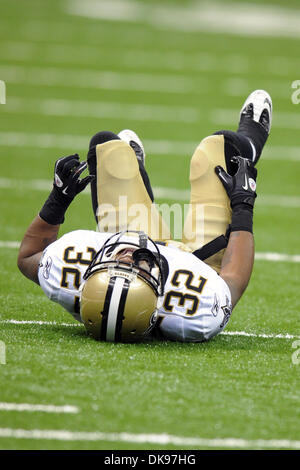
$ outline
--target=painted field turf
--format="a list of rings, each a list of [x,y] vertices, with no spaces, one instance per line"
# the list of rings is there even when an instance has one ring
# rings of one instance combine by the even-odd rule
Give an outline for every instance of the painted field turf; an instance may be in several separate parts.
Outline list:
[[[185,344],[157,341],[135,345],[97,343],[87,337],[83,327],[74,323],[70,315],[45,297],[40,288],[24,278],[16,268],[17,245],[26,229],[49,193],[40,181],[51,181],[55,159],[78,151],[84,160],[90,136],[100,130],[134,129],[146,143],[147,167],[152,183],[165,196],[156,202],[177,202],[183,205],[188,188],[189,160],[198,141],[218,129],[236,129],[241,104],[252,90],[263,87],[272,95],[274,107],[273,130],[258,168],[258,193],[254,223],[256,250],[260,253],[300,254],[299,126],[300,106],[292,103],[292,83],[299,78],[299,40],[296,29],[280,26],[281,35],[235,34],[179,29],[176,8],[185,6],[190,11],[192,2],[147,1],[159,15],[140,16],[135,1],[123,2],[127,9],[131,6],[132,18],[127,18],[121,11],[118,22],[109,18],[112,2],[102,2],[107,18],[97,19],[74,14],[79,2],[28,0],[24,9],[17,0],[0,1],[0,79],[6,82],[6,104],[0,105],[0,153],[1,167],[0,190],[0,343],[2,354],[0,368],[0,449],[203,449],[300,448],[299,411],[300,336],[299,321],[300,303],[299,298],[300,264],[295,257],[283,262],[257,259],[249,287],[235,310],[224,334],[205,344]],[[90,198],[82,193],[71,206],[59,234],[80,228],[95,229]],[[280,8],[282,16],[292,12],[296,24],[300,17],[297,2],[274,1],[276,8],[264,1],[265,15]],[[260,2],[249,1],[244,7],[261,8]],[[68,413],[57,407],[71,407],[78,411]],[[234,11],[236,3],[229,2],[228,11]],[[15,408],[6,404],[27,404]],[[174,142],[178,142],[179,151],[174,151]],[[87,8],[92,2],[80,2]]]

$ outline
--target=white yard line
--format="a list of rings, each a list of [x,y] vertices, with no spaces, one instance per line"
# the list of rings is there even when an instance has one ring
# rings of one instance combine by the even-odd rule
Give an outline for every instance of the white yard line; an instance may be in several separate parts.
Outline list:
[[[277,339],[296,339],[300,338],[300,336],[294,335],[288,334],[290,333],[284,334],[260,334],[250,333],[243,331],[224,331],[219,334],[223,335],[228,336],[233,336],[252,337],[256,338]]]
[[[260,87],[268,90],[272,90],[271,94],[272,94],[273,99],[275,98],[287,100],[291,100],[291,96],[294,91],[291,87],[294,78],[293,71],[289,75],[289,79],[278,79],[262,78],[260,82]],[[224,79],[223,86],[223,91],[225,95],[229,96],[242,97],[242,96],[246,97],[252,87],[252,84],[250,79],[236,76],[234,76]],[[273,72],[268,75],[273,77]],[[236,120],[234,123],[236,124]]]
[[[71,14],[89,18],[113,21],[123,21],[136,23],[145,23],[157,28],[172,31],[183,31],[187,33],[199,32],[255,37],[277,37],[300,38],[300,26],[299,9],[292,9],[271,5],[232,2],[228,1],[217,1],[203,2],[195,1],[182,5],[174,5],[162,2],[155,5],[135,0],[126,0],[118,1],[104,0],[100,3],[96,0],[69,0],[66,4],[66,11]]]
[[[165,106],[157,104],[150,105],[148,104],[132,103],[122,104],[118,102],[105,102],[72,100],[60,99],[27,99],[10,96],[8,104],[2,109],[6,113],[23,113],[29,108],[33,114],[48,116],[59,116],[83,118],[114,119],[122,119],[138,121],[163,122],[169,121],[172,122],[178,122],[193,123],[198,122],[201,118],[201,113],[198,108],[179,106]]]
[[[108,70],[104,71],[99,71],[91,69],[67,69],[55,67],[43,67],[35,66],[27,67],[16,65],[0,65],[0,76],[6,83],[23,84],[43,86],[62,86],[91,89],[128,90],[134,91],[172,93],[178,94],[195,93],[206,93],[209,82],[206,78],[195,79],[185,75],[163,74],[117,72]]]
[[[0,77],[8,84],[15,84],[45,87],[64,87],[82,89],[107,90],[118,90],[151,93],[203,95],[213,91],[209,75],[199,73],[197,77],[190,73],[186,74],[185,68],[181,73],[169,71],[153,73],[145,71],[140,72],[105,70],[100,70],[76,68],[66,68],[53,66],[36,66],[0,64]],[[272,98],[279,98],[290,99],[294,91],[291,87],[292,81],[297,78],[297,71],[288,75],[294,77],[289,81],[283,77],[275,79],[263,79],[261,87],[272,90]],[[222,81],[221,93],[230,96],[246,97],[251,86],[250,80],[232,75]],[[279,126],[274,119],[273,127]],[[236,118],[234,125],[238,124]],[[6,103],[9,105],[9,98]]]
[[[0,147],[27,147],[35,149],[39,148],[44,149],[53,149],[70,150],[75,149],[78,151],[84,150],[86,153],[91,136],[64,134],[42,134],[15,132],[8,132],[0,131]],[[193,141],[182,141],[154,140],[144,139],[144,145],[146,148],[146,153],[153,156],[158,155],[164,155],[177,156],[190,159],[199,142]],[[263,158],[269,160],[289,161],[294,162],[300,162],[300,147],[267,146],[264,151]],[[189,109],[185,108],[184,113]]]
[[[0,189],[22,190],[23,191],[27,190],[42,191],[50,191],[52,183],[50,180],[39,179],[29,180],[17,180],[10,178],[0,178]],[[290,208],[300,208],[300,196],[269,195],[260,194],[257,200],[257,205],[260,206]],[[173,201],[188,202],[190,197],[190,191],[187,189],[182,189],[162,187],[155,187],[154,185],[153,189],[156,199],[169,199]],[[82,193],[86,195],[90,195],[89,187]]]
[[[255,255],[255,259],[258,260],[274,262],[300,263],[300,255],[298,254],[293,255],[289,254],[280,253],[272,252],[256,252]],[[8,241],[0,240],[0,248],[5,249],[19,249],[20,245],[20,241]]]
[[[61,323],[53,321],[26,320],[21,320],[10,319],[6,320],[0,320],[0,324],[25,325],[23,326],[29,325],[36,326],[34,325],[41,326],[51,326],[72,327],[83,327],[83,324],[79,323],[80,322],[74,323]],[[296,339],[300,338],[300,336],[292,335],[288,333],[284,334],[276,334],[250,333],[243,331],[224,331],[219,334],[227,336],[233,336],[250,337],[268,339]]]
[[[78,407],[69,405],[60,406],[52,405],[35,404],[21,403],[12,403],[0,402],[0,411],[10,411],[25,412],[23,411],[31,412],[35,412],[58,413],[68,413],[75,414],[80,411]]]
[[[11,319],[9,320],[0,320],[0,324],[7,324],[22,325],[26,325],[53,326],[74,327],[81,327],[84,325],[80,323],[79,322],[75,323],[61,323],[53,321],[49,321],[29,320],[17,320]]]
[[[32,114],[47,116],[58,116],[84,118],[94,118],[116,120],[124,119],[136,121],[163,122],[173,122],[196,123],[208,118],[213,123],[221,127],[234,126],[238,122],[239,116],[239,112],[231,109],[215,109],[208,113],[204,113],[196,107],[178,106],[169,106],[157,104],[129,103],[125,103],[104,101],[91,101],[56,99],[30,99],[10,96],[3,111],[10,114],[21,113],[27,112],[29,108]],[[292,129],[299,129],[300,125],[300,118],[298,113],[294,112],[275,112],[273,118],[273,127]],[[294,160],[300,160],[299,147],[295,147],[287,148],[279,146],[276,152],[276,157],[286,161],[288,153]],[[178,152],[177,146],[187,148],[191,151],[196,147],[197,143],[185,142],[157,141],[162,146],[161,142],[165,142],[164,146],[168,153]],[[267,153],[272,158],[272,148],[266,147]]]
[[[222,58],[217,54],[205,52],[185,52],[169,49],[167,53],[161,50],[149,51],[139,48],[115,46],[108,51],[106,49],[99,51],[99,46],[67,43],[61,44],[42,44],[32,41],[15,41],[7,40],[0,43],[0,56],[4,59],[26,61],[35,60],[41,53],[44,61],[57,64],[89,64],[94,61],[94,57],[110,62],[112,54],[117,63],[123,68],[132,68],[136,69],[137,63],[143,68],[172,70],[177,72],[190,73],[191,70],[208,72],[223,71],[239,75],[248,74],[251,69],[251,59],[242,55],[222,53]],[[273,76],[289,76],[293,73],[297,76],[297,60],[291,57],[275,56],[268,56],[259,59],[267,76],[271,72]]]
[[[283,262],[300,263],[300,255],[292,255],[280,253],[274,253],[270,252],[260,253],[259,252],[255,254],[255,258],[256,260],[260,260],[278,262]]]
[[[286,129],[299,129],[300,125],[300,116],[297,112],[297,106],[295,106],[295,112],[273,112],[272,127]],[[229,109],[214,109],[210,114],[210,118],[212,122],[221,127],[226,126],[230,126],[237,125],[239,117],[239,113],[237,110]],[[286,83],[284,91],[286,95],[287,93]],[[284,159],[284,155],[282,155],[282,159]],[[284,151],[283,147],[280,148]]]
[[[20,242],[16,241],[0,241],[0,248],[8,249],[6,248],[13,249],[18,249],[20,246]]]
[[[161,50],[147,50],[140,48],[116,46],[106,49],[99,50],[99,46],[79,44],[40,44],[36,42],[28,41],[2,41],[0,45],[0,56],[4,59],[26,61],[31,61],[40,56],[41,52],[46,63],[63,64],[76,64],[81,66],[85,63],[89,65],[94,62],[95,57],[108,63],[113,62],[118,64],[123,70],[127,68],[133,68],[136,70],[138,64],[140,68],[161,69],[172,71],[181,72],[187,75],[191,70],[198,71],[214,71],[219,70],[234,73],[234,72],[245,73],[249,72],[250,64],[248,58],[237,54],[228,54],[224,53],[221,58],[216,54],[200,51],[195,53],[169,49],[168,52]],[[295,62],[286,58],[282,58],[285,62],[285,66],[289,69],[293,68],[297,73],[297,68]],[[272,69],[276,75],[276,69],[272,65]],[[277,57],[277,65],[281,58]]]
[[[30,430],[6,428],[0,428],[0,438],[29,439],[46,440],[69,441],[95,441],[120,442],[145,444],[170,445],[189,447],[235,448],[244,449],[251,448],[260,449],[268,448],[273,449],[300,449],[300,441],[285,439],[262,439],[252,440],[237,438],[216,438],[212,439],[197,437],[188,437],[165,434],[133,434],[125,432],[117,433],[93,432],[76,432],[65,430],[42,430],[36,429]]]

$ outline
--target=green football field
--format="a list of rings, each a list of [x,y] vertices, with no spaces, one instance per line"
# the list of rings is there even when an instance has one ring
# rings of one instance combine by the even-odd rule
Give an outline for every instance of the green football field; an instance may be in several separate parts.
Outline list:
[[[299,74],[300,12],[297,0],[238,1],[144,0],[105,1],[43,0],[0,0],[0,215],[0,449],[300,449],[300,316],[299,286],[300,282],[300,144],[300,78]],[[39,287],[23,277],[16,267],[18,247],[26,228],[42,206],[51,188],[54,162],[57,158],[77,152],[85,160],[90,136],[100,130],[134,129],[144,142],[147,155],[146,163],[158,204],[187,204],[189,191],[189,160],[200,139],[220,129],[236,129],[241,106],[250,92],[258,88],[265,88],[272,96],[274,108],[272,131],[258,168],[258,196],[255,208],[254,227],[257,258],[249,287],[236,308],[225,331],[208,343],[190,344],[157,341],[130,345],[96,342],[87,336],[83,327],[58,305],[50,302]],[[95,229],[89,194],[85,192],[73,201],[59,235],[77,229]]]

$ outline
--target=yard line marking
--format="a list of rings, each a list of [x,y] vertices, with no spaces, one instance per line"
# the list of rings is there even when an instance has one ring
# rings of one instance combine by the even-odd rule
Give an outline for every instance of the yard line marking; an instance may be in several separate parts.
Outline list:
[[[269,195],[265,195],[261,194],[260,196],[259,194],[257,201],[257,205],[258,207],[263,206],[279,207],[294,208],[299,208],[300,206],[300,197],[298,196]]]
[[[0,146],[24,147],[30,147],[44,149],[54,148],[59,149],[75,149],[87,151],[90,138],[89,136],[82,136],[67,134],[57,135],[59,134],[31,134],[19,132],[0,132]]]
[[[24,325],[28,325],[53,326],[74,327],[85,326],[79,322],[75,323],[62,323],[53,321],[49,321],[29,320],[17,320],[11,319],[9,320],[0,320],[0,323],[7,324]]]
[[[10,403],[0,402],[0,411],[17,411],[21,412],[25,411],[32,412],[60,413],[68,413],[75,414],[80,411],[78,407],[69,405],[60,406],[52,405],[35,404],[19,403]]]
[[[300,118],[299,113],[281,112],[274,112],[272,122],[272,127],[278,127],[284,129],[299,129],[300,125]],[[211,121],[218,125],[226,124],[228,126],[236,125],[238,121],[238,113],[236,110],[228,109],[214,109],[211,113]]]
[[[296,255],[289,254],[270,252],[256,252],[255,255],[255,260],[259,260],[275,262],[300,263],[300,255],[298,254],[294,254]],[[20,246],[20,242],[16,241],[0,241],[0,248],[5,248],[18,249]]]
[[[9,132],[0,131],[0,147],[31,147],[35,149],[39,148],[46,149],[74,149],[87,151],[88,146],[91,136],[85,136],[66,134],[40,134],[16,132],[8,131]],[[176,141],[143,139],[144,145],[149,149],[147,153],[153,155],[166,155],[179,156],[183,158],[190,158],[200,141]],[[296,147],[270,146],[267,145],[263,154],[263,158],[269,160],[280,160],[285,161],[300,162],[300,146]]]
[[[82,65],[83,63],[90,64],[96,56],[101,60],[109,61],[112,55],[117,63],[124,67],[136,69],[137,63],[142,67],[151,69],[155,68],[186,72],[187,69],[198,71],[213,72],[217,70],[229,72],[232,74],[236,73],[240,75],[244,74],[248,74],[251,67],[251,60],[247,57],[236,54],[222,54],[221,58],[216,54],[204,52],[183,52],[176,50],[169,50],[167,55],[165,51],[147,51],[142,49],[118,47],[111,47],[109,53],[105,50],[99,51],[99,47],[93,45],[75,44],[44,44],[42,45],[32,41],[17,41],[7,40],[0,43],[0,54],[2,58],[26,61],[31,61],[39,57],[42,49],[43,54],[42,57],[46,62],[78,64]],[[290,76],[293,72],[297,75],[297,59],[289,57],[278,56],[260,58],[260,64],[267,77],[271,71],[273,76],[277,75],[281,76],[286,75]]]
[[[99,71],[91,69],[66,69],[55,67],[40,67],[36,66],[26,67],[15,65],[0,65],[0,75],[7,83],[52,86],[65,86],[69,87],[135,91],[171,93],[180,94],[195,93],[200,94],[206,92],[209,86],[209,81],[203,78],[196,80],[184,75],[164,74],[138,73],[107,71]]]
[[[56,86],[95,89],[132,91],[150,93],[164,93],[201,95],[211,91],[211,80],[202,74],[201,77],[194,78],[190,75],[169,73],[132,72],[128,71],[117,72],[110,70],[101,70],[52,67],[9,65],[2,64],[0,67],[0,75],[6,83],[51,87]],[[248,80],[234,77],[223,81],[223,93],[230,96],[244,96],[249,93],[250,84]],[[290,87],[285,80],[267,80],[263,86],[267,89],[272,89],[272,97],[290,99],[291,91]],[[238,123],[238,118],[234,121],[234,125]],[[274,121],[273,126],[278,124]]]
[[[265,149],[263,151],[263,159],[274,160],[289,161],[300,162],[300,147],[293,146],[289,147],[279,146],[269,146],[267,145]]]
[[[32,114],[51,116],[60,116],[82,118],[105,118],[114,120],[125,119],[137,121],[164,122],[167,120],[171,122],[198,123],[203,117],[198,108],[179,106],[165,106],[157,104],[150,105],[137,103],[123,104],[115,102],[103,102],[56,99],[29,99],[31,100],[15,97],[10,97],[9,102],[4,109],[4,113],[22,113],[30,108]],[[273,127],[285,128],[289,129],[293,128],[298,129],[300,125],[299,113],[279,112],[274,114],[273,123]],[[238,120],[238,114],[236,111],[227,109],[216,109],[211,112],[211,121],[217,124],[234,125]],[[286,152],[284,147],[280,146],[281,159],[286,158]],[[299,159],[299,147],[297,159]],[[268,151],[270,157],[272,153]],[[176,141],[172,147],[176,145]]]
[[[102,0],[100,4],[97,0],[69,0],[65,5],[66,12],[70,14],[95,19],[114,21],[141,22],[157,28],[169,31],[181,31],[187,33],[203,32],[207,33],[236,35],[241,36],[275,37],[300,38],[300,28],[299,9],[292,9],[271,5],[265,5],[245,3],[242,4],[222,1],[198,2],[191,2],[182,6],[162,3],[151,6],[136,0],[123,0],[116,3],[109,0]]]
[[[0,320],[0,324],[25,325],[53,326],[74,327],[84,327],[84,325],[78,322],[76,323],[61,323],[53,321],[26,320],[19,320],[10,319],[6,320]],[[300,336],[292,335],[288,333],[284,334],[276,334],[250,333],[243,331],[227,331],[227,330],[220,333],[220,335],[235,336],[253,337],[257,338],[272,339],[296,339],[300,338]]]
[[[254,337],[257,338],[278,339],[295,339],[300,338],[300,336],[288,334],[261,334],[249,333],[242,331],[232,331],[228,330],[230,331],[224,331],[220,333],[221,335],[234,336]]]
[[[147,444],[169,445],[195,447],[206,447],[247,448],[251,448],[296,449],[300,449],[300,441],[285,439],[263,439],[251,440],[239,438],[213,438],[213,439],[197,437],[188,437],[166,434],[136,434],[124,432],[116,433],[94,432],[77,432],[65,430],[44,430],[34,429],[30,430],[7,428],[0,428],[0,438],[30,439],[47,440],[70,441],[98,441],[121,442]]]
[[[14,241],[0,241],[0,248],[5,248],[18,249],[20,246],[20,242]]]
[[[300,255],[291,255],[279,253],[265,252],[267,253],[256,253],[255,258],[255,259],[260,260],[264,260],[278,262],[278,261],[283,262],[285,262],[300,263]]]
[[[230,77],[232,78],[225,79],[223,83],[223,90],[226,95],[239,97],[247,95],[252,88],[251,82],[247,79],[239,77]],[[291,82],[283,80],[271,80],[268,78],[260,81],[260,87],[268,90],[268,89],[272,90],[272,96],[278,98],[284,99],[290,101],[291,91]]]
[[[204,52],[184,52],[176,50],[160,51],[148,50],[118,46],[110,47],[109,52],[105,49],[99,50],[99,46],[78,44],[45,44],[41,45],[34,42],[22,41],[9,41],[2,41],[0,45],[0,56],[6,59],[25,60],[34,60],[42,51],[43,55],[42,57],[46,62],[80,64],[86,63],[89,65],[94,62],[94,58],[98,56],[98,61],[104,60],[110,62],[113,56],[114,62],[123,67],[136,69],[137,65],[152,69],[154,68],[181,71],[188,75],[187,70],[206,71],[224,70],[231,73],[235,71],[239,73],[245,73],[249,71],[250,65],[249,61],[246,57],[236,54],[222,54],[221,58],[216,54]],[[293,67],[296,73],[295,63],[285,58],[287,69]],[[272,69],[276,75],[276,68],[272,65]],[[277,57],[278,64],[281,57]],[[264,69],[267,74],[266,67]]]
[[[11,113],[22,113],[30,108],[31,112],[34,114],[50,116],[71,116],[79,118],[90,118],[125,119],[137,121],[164,122],[166,121],[191,123],[198,122],[201,118],[201,114],[197,108],[180,106],[165,106],[157,104],[151,105],[147,104],[133,103],[121,104],[117,102],[105,102],[56,99],[25,99],[11,96],[8,105],[4,108],[4,112]]]
[[[50,191],[52,184],[51,180],[38,179],[30,180],[17,180],[9,178],[0,178],[0,188],[4,189],[25,190]],[[300,196],[269,195],[260,194],[256,203],[258,207],[268,206],[266,207],[300,208]],[[182,189],[163,187],[157,187],[153,186],[153,191],[156,199],[169,199],[173,201],[188,202],[190,198],[190,189]],[[90,195],[90,190],[87,188],[81,193],[85,195]]]

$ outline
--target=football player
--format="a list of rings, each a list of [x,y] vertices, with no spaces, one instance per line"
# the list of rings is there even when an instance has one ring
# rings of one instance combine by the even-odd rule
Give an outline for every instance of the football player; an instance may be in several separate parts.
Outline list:
[[[253,210],[256,194],[256,166],[270,131],[272,112],[272,98],[263,90],[255,90],[246,100],[242,108],[237,132],[220,131],[204,139],[196,149],[191,159],[190,172],[191,193],[189,209],[185,223],[184,237],[180,243],[173,242],[168,228],[156,208],[150,183],[145,167],[145,151],[142,143],[134,131],[124,130],[117,135],[111,132],[99,132],[90,141],[87,162],[80,163],[78,154],[59,159],[55,165],[53,189],[43,207],[26,232],[19,251],[18,266],[23,274],[40,285],[47,296],[64,307],[78,320],[84,323],[87,330],[94,338],[107,341],[136,342],[154,333],[165,339],[195,342],[208,340],[223,330],[229,319],[233,308],[241,297],[249,282],[254,261]],[[92,204],[99,231],[77,230],[56,239],[70,202],[91,182]],[[200,204],[204,215],[204,242],[199,246],[197,209]],[[144,220],[137,220],[132,211],[136,203],[146,208]],[[118,214],[118,219],[106,217],[110,210]],[[87,166],[90,173],[86,178],[79,178]]]

